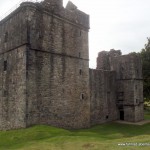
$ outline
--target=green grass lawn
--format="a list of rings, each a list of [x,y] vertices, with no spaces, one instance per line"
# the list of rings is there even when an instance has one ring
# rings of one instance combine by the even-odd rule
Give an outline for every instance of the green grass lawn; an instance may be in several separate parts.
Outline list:
[[[150,108],[147,108],[145,111],[145,116],[144,114],[145,120],[150,120]]]
[[[89,129],[73,130],[66,130],[49,126],[40,125],[25,129],[16,130],[8,131],[0,131],[0,150],[56,150],[123,150],[134,150],[141,149],[148,150],[150,149],[150,145],[149,146],[120,146],[117,144],[126,143],[135,143],[133,144],[139,143],[137,144],[144,143],[150,143],[150,124],[146,124],[141,126],[137,125],[130,125],[114,123],[107,123],[101,125],[95,126]],[[146,113],[146,118],[150,117],[150,113],[148,110]]]

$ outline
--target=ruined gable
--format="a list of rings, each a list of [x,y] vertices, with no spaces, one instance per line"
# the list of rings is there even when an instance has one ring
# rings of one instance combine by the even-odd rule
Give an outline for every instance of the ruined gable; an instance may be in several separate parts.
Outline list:
[[[71,1],[68,1],[66,8],[67,9],[71,11],[75,11],[77,9],[77,5],[76,7]]]

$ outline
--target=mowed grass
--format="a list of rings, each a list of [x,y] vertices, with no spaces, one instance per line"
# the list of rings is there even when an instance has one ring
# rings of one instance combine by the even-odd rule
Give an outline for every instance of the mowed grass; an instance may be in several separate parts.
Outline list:
[[[147,108],[145,111],[144,119],[146,120],[150,120],[150,108]]]
[[[141,149],[148,150],[150,149],[150,145],[148,146],[139,146],[141,142],[143,144],[150,144],[150,123],[141,126],[137,125],[131,125],[115,123],[107,123],[105,124],[104,124],[92,127],[90,129],[72,130],[67,130],[53,127],[49,126],[40,125],[31,127],[26,129],[13,130],[9,131],[0,131],[0,150],[123,150],[134,150]],[[148,110],[146,113],[146,118],[150,117],[150,113]],[[117,144],[123,144],[127,143],[132,145],[132,146],[127,145],[123,146]],[[138,145],[133,146],[132,144],[136,144],[137,143]]]

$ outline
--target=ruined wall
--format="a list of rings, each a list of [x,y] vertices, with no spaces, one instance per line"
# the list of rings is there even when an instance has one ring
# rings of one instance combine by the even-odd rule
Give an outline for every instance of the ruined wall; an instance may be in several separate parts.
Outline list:
[[[129,121],[139,121],[143,120],[144,116],[143,115],[143,89],[142,70],[142,65],[141,60],[139,56],[135,54],[130,54],[128,55],[124,55],[119,57],[115,57],[111,59],[111,68],[112,70],[116,70],[117,86],[117,96],[122,95],[120,99],[116,100],[120,103],[121,101],[123,104],[124,116],[124,120]]]
[[[19,8],[3,20],[0,23],[0,33],[1,69],[1,96],[0,115],[1,122],[0,129],[6,129],[23,127],[35,124],[48,124],[60,127],[71,128],[84,128],[90,126],[90,112],[89,89],[89,69],[88,62],[89,58],[88,53],[88,40],[89,16],[77,9],[70,10],[70,8],[64,9],[62,5],[62,1],[45,0],[44,2],[38,3],[25,2],[21,4]],[[5,58],[7,58],[7,62],[10,66],[8,71],[3,72],[3,66],[6,65]],[[69,5],[72,7],[73,4]]]
[[[143,82],[139,80],[125,80],[123,81],[117,81],[117,100],[118,108],[120,108],[124,110],[124,120],[128,121],[132,121],[134,122],[138,121],[143,120],[143,88]]]
[[[115,76],[115,72],[111,71],[98,70],[90,69],[90,86],[91,104],[91,124],[93,125],[115,120],[119,119],[118,118],[118,114],[116,102],[116,89]]]
[[[143,120],[144,116],[143,107],[143,103],[139,103],[141,104],[133,106],[132,107],[127,105],[127,107],[125,104],[124,109],[124,120],[131,122],[137,122]]]
[[[139,121],[144,120],[144,110],[143,112],[144,108],[143,103],[138,104],[140,105],[135,106],[135,118],[134,122],[138,122]]]
[[[63,17],[59,15],[54,11],[52,16],[52,12],[40,10],[39,7],[28,7],[29,21],[29,33],[30,44],[27,55],[27,84],[28,114],[27,125],[38,124],[48,124],[60,127],[69,128],[84,128],[89,127],[90,123],[90,113],[89,90],[89,81],[88,50],[88,28],[80,25],[82,22],[73,22],[68,18]],[[78,10],[74,12],[69,12],[70,17],[76,13],[76,18],[78,18],[77,14]],[[65,11],[62,7],[62,11]]]
[[[108,52],[104,51],[103,51],[99,53],[97,59],[97,65],[96,69],[109,70],[110,70],[110,67],[109,56]]]
[[[111,70],[115,70],[116,72],[116,78],[119,80],[125,80],[123,79],[128,80],[133,79],[138,80],[142,79],[142,66],[141,59],[138,55],[134,54],[130,54],[128,55],[124,55],[117,57],[112,57],[111,60]]]
[[[79,61],[76,59],[72,60],[72,58],[68,58],[51,54],[44,53],[36,51],[29,51],[28,55],[30,60],[30,65],[28,68],[28,77],[27,88],[29,89],[27,93],[28,101],[28,124],[34,124],[41,123],[55,125],[55,126],[72,128],[87,127],[89,124],[89,101],[88,103],[89,95],[87,87],[88,85],[88,75],[85,67],[82,71],[82,75],[80,75],[80,70],[76,67],[71,66],[78,66],[78,65],[86,67],[86,63]]]
[[[138,55],[134,54],[125,55],[121,55],[121,51],[110,50],[109,52],[105,51],[100,52],[97,59],[97,69],[109,70],[112,71],[116,72],[116,101],[118,112],[118,118],[122,120],[131,121],[135,122],[143,120],[144,116],[143,115],[143,90],[142,71],[142,66],[141,59]]]
[[[112,60],[111,59],[115,57],[116,58],[117,57],[118,59],[118,56],[121,56],[121,51],[120,50],[116,50],[112,49],[109,51],[102,51],[98,53],[97,61],[97,65],[96,69],[109,70],[116,70],[111,68],[112,66]]]
[[[9,51],[19,47],[27,43],[27,29],[26,24],[27,26],[26,17],[26,8],[22,7],[19,7],[18,9],[13,12],[11,14],[1,21],[0,22],[0,53],[6,53],[4,52]]]
[[[0,130],[4,130],[17,128],[26,127],[26,54],[27,32],[25,16],[26,16],[26,12],[25,8],[20,7],[15,11],[7,17],[1,21],[0,22]]]
[[[143,94],[142,96],[143,86],[142,81],[138,80],[137,81],[135,80],[120,80],[116,82],[117,84],[117,88],[118,100],[119,98],[123,100],[124,100],[124,104],[127,105],[136,105],[143,102]],[[120,94],[120,98],[119,96]]]
[[[23,46],[8,52],[0,55],[0,130],[12,129],[17,128],[26,127],[26,55],[25,51],[27,47]]]
[[[21,4],[19,8],[14,11],[10,15],[0,22],[0,130],[18,128],[24,127],[36,124],[48,124],[60,127],[69,128],[86,128],[92,125],[119,119],[120,111],[124,111],[124,120],[129,121],[139,121],[143,119],[142,72],[140,57],[133,55],[121,56],[121,52],[113,50],[106,52],[99,53],[97,61],[97,70],[89,69],[88,60],[89,62],[88,44],[89,16],[79,10],[73,3],[69,2],[65,10],[62,5],[62,0],[57,1],[51,0],[45,0],[44,2],[36,3],[26,2]]]

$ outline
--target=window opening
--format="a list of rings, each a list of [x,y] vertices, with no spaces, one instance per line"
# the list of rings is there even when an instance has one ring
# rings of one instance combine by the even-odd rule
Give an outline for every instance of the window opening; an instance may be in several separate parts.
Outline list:
[[[4,71],[8,70],[7,69],[7,61],[4,61]]]

